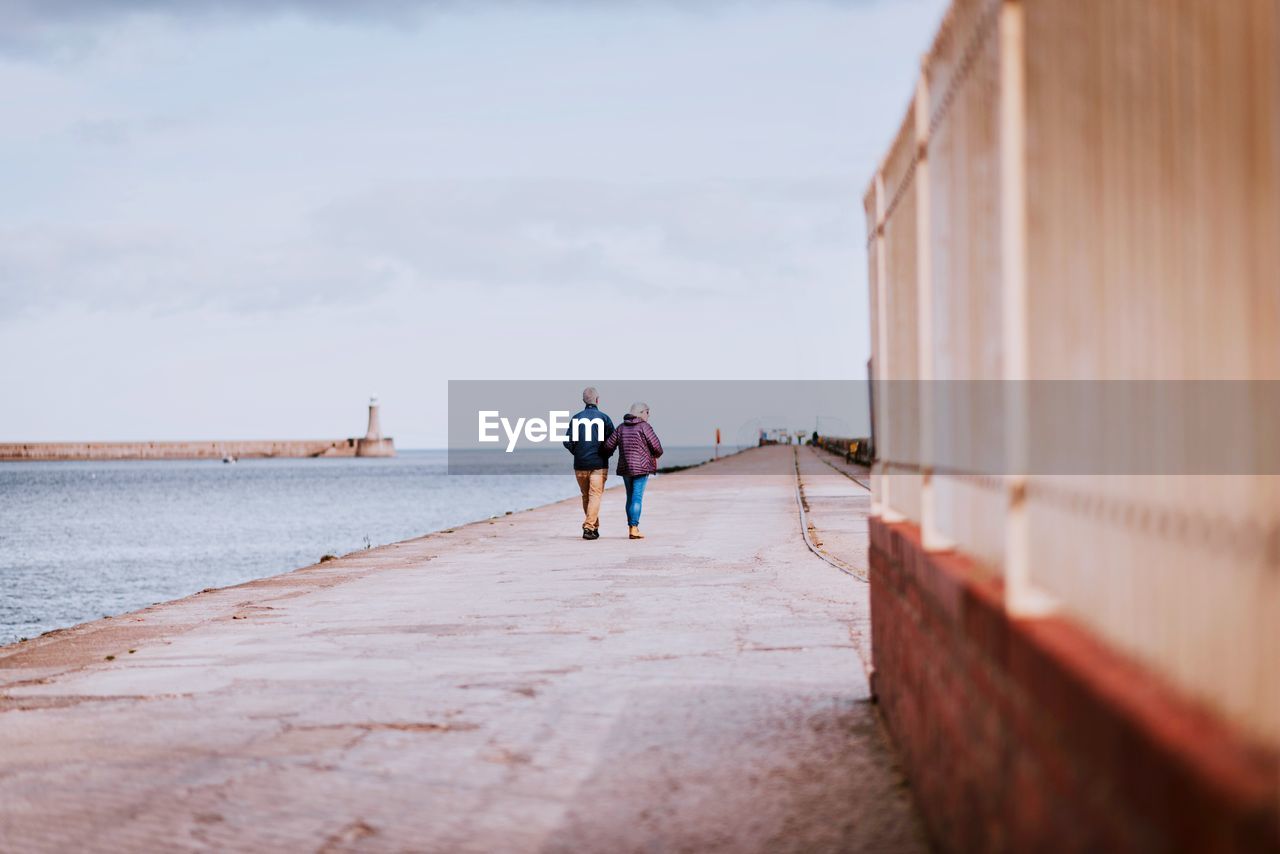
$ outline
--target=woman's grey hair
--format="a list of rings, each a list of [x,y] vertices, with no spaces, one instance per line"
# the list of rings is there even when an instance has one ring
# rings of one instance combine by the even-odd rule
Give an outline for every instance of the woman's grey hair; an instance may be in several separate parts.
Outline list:
[[[599,396],[597,389],[595,387],[589,386],[584,389],[582,395],[582,400],[584,404],[593,405],[598,404]]]
[[[649,412],[649,406],[643,402],[635,402],[630,408],[630,414],[637,416],[645,414]]]

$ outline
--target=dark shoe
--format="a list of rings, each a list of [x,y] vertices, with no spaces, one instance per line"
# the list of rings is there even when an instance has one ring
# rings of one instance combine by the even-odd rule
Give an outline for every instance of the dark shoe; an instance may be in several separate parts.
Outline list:
[[[583,529],[583,540],[596,540],[600,537],[598,530],[590,529]]]

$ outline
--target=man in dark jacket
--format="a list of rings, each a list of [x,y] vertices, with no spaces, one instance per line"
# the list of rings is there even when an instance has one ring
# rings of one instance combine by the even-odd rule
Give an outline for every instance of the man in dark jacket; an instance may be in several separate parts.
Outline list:
[[[605,443],[615,431],[610,417],[598,409],[598,391],[593,387],[587,387],[583,392],[582,397],[585,408],[570,419],[569,440],[563,443],[564,447],[573,453],[575,473],[582,496],[584,514],[583,539],[594,540],[599,538],[599,515],[602,497],[608,472],[608,454],[604,450]]]

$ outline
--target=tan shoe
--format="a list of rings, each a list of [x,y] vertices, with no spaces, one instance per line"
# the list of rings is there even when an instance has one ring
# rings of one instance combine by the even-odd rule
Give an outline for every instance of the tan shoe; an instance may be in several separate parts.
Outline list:
[[[643,539],[644,535],[639,530],[638,526],[629,526],[629,539]]]

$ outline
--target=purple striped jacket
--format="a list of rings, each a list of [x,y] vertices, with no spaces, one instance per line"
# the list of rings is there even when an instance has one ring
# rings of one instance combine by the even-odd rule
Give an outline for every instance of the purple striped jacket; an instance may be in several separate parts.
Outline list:
[[[640,419],[633,415],[626,414],[623,421],[604,443],[605,455],[611,455],[616,449],[621,448],[617,469],[618,476],[638,476],[651,474],[657,471],[657,459],[664,453],[661,444],[655,432],[648,422]]]

